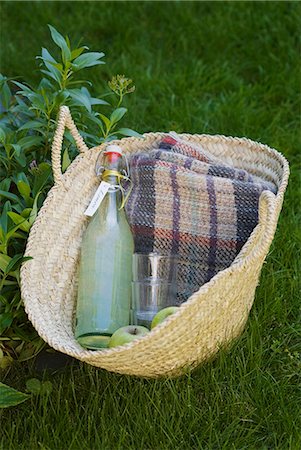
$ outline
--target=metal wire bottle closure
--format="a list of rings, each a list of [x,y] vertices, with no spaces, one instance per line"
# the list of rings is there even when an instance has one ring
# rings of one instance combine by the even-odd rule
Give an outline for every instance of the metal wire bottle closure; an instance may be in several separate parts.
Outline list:
[[[130,195],[132,188],[132,182],[130,178],[128,176],[124,175],[116,170],[110,169],[105,169],[103,173],[102,174],[102,180],[106,181],[108,180],[110,176],[114,176],[117,178],[118,184],[116,185],[112,185],[112,187],[115,191],[116,189],[121,191],[122,199],[119,209],[120,210],[124,207]],[[125,190],[122,185],[121,182],[122,180],[127,181],[130,183],[129,189],[127,194],[125,196]]]

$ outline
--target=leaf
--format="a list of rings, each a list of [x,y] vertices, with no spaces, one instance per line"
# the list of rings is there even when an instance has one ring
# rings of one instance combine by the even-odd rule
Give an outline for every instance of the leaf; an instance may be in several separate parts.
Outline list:
[[[0,335],[2,334],[4,330],[10,326],[12,322],[14,317],[13,316],[12,312],[7,312],[0,314]]]
[[[71,161],[69,156],[68,149],[66,148],[63,154],[62,163],[62,171],[64,172],[71,163]]]
[[[105,62],[101,61],[98,60],[106,55],[103,54],[105,53],[95,52],[88,52],[86,53],[81,55],[74,60],[72,64],[72,68],[75,70],[79,70],[82,69],[86,67],[90,67],[101,64],[105,64]]]
[[[8,110],[9,108],[12,97],[11,91],[7,83],[8,82],[4,82],[1,91],[1,100],[3,107],[4,105],[5,110]]]
[[[27,391],[28,391],[33,394],[39,394],[41,390],[41,384],[40,380],[36,379],[37,378],[33,378],[26,381],[26,385]]]
[[[28,107],[24,100],[23,100],[21,96],[16,95],[15,98],[17,105],[13,107],[13,112],[17,111],[22,112],[27,116],[32,116],[32,114],[28,109]]]
[[[0,253],[0,268],[4,273],[6,270],[6,268],[10,262],[12,258],[10,256]]]
[[[82,46],[82,47],[75,49],[71,52],[71,60],[73,60],[79,56],[81,55],[84,50],[88,50],[90,49],[86,46]]]
[[[104,123],[106,127],[107,132],[109,130],[111,126],[111,122],[109,118],[108,118],[104,115],[100,113],[99,114],[99,115],[101,119]]]
[[[38,201],[38,199],[41,193],[40,191],[36,196],[34,201],[32,210],[28,219],[28,221],[31,227],[34,222],[37,216],[38,210],[38,205],[37,207]]]
[[[10,239],[11,237],[23,239],[27,239],[27,235],[23,234],[20,233],[15,230],[18,230],[19,226],[20,225],[16,225],[15,229],[13,230],[15,231],[11,230],[10,231],[7,235],[7,239]]]
[[[32,208],[26,208],[22,211],[20,211],[21,216],[27,219],[30,215],[32,211]]]
[[[44,124],[43,122],[35,121],[29,121],[19,128],[19,131],[29,129],[36,129],[40,128],[44,126]]]
[[[46,48],[42,48],[42,56],[38,56],[37,59],[41,59],[44,63],[48,71],[42,70],[41,71],[41,72],[46,74],[59,83],[60,83],[62,77],[62,73],[59,69],[61,65],[56,61],[48,51]]]
[[[18,181],[17,184],[17,188],[20,193],[25,200],[28,200],[30,197],[31,189],[29,185],[23,181]]]
[[[19,229],[20,228],[23,232],[24,231],[28,233],[30,229],[30,225],[28,221],[25,218],[18,214],[14,212],[8,212],[8,215],[13,221],[16,225],[20,225]]]
[[[52,92],[55,89],[53,83],[49,80],[45,78],[42,78],[40,82],[37,90],[40,92],[43,92],[43,96],[44,95],[46,91],[48,96],[48,91],[52,91],[50,92],[49,93],[49,100],[51,100]],[[47,121],[47,119],[42,117],[39,117],[39,119],[37,119],[33,117],[33,121],[34,120],[44,121],[46,127]]]
[[[30,184],[27,177],[24,172],[19,172],[14,178],[15,182],[17,183],[21,181],[22,181],[29,186],[30,186]]]
[[[97,116],[98,115],[99,117],[99,113],[95,113],[92,111],[88,116],[89,119],[99,126],[102,127],[103,123]]]
[[[26,157],[24,153],[20,153],[20,155],[18,156],[15,155],[14,157],[15,159],[22,168],[25,168],[27,166],[27,162]]]
[[[74,139],[69,130],[65,130],[64,136],[68,142],[69,141],[73,146],[74,144]],[[82,131],[80,132],[81,134],[82,136]],[[76,149],[73,150],[77,151]]]
[[[60,80],[54,72],[47,71],[45,70],[41,70],[41,74],[42,73],[50,77],[54,80],[58,82],[59,84],[60,82]]]
[[[5,143],[6,135],[6,134],[3,128],[1,126],[0,128],[0,141],[3,145]]]
[[[86,87],[81,87],[80,91],[90,99],[91,99],[91,95],[89,91]]]
[[[31,147],[41,145],[42,141],[42,138],[39,136],[27,136],[22,138],[16,143],[21,146],[23,150],[25,150]]]
[[[21,254],[16,254],[11,260],[6,268],[5,273],[9,273],[17,270],[21,265],[22,264],[27,261],[33,259],[31,256],[25,257]]]
[[[21,147],[20,145],[16,144],[12,144],[11,147],[16,151],[14,152],[13,152],[11,156],[17,157],[15,156],[17,155],[19,157],[21,153],[22,148]]]
[[[59,91],[54,94],[54,104],[59,107],[59,106],[64,105],[66,100],[70,95],[68,91],[64,90],[65,91]]]
[[[50,164],[44,162],[39,164],[38,169],[38,170],[35,174],[34,182],[32,190],[32,193],[35,198],[39,191],[41,191],[47,182],[51,174],[51,168]]]
[[[48,26],[50,30],[53,41],[61,48],[62,52],[63,61],[66,62],[70,61],[71,57],[71,53],[66,41],[64,38],[55,28],[48,24]]]
[[[131,129],[127,128],[120,128],[115,132],[121,134],[125,136],[136,137],[142,137],[144,136],[135,131]]]
[[[19,202],[19,200],[18,196],[9,192],[8,192],[1,190],[0,191],[0,198],[1,196],[13,201]]]
[[[0,307],[2,303],[2,305],[9,305],[9,303],[7,299],[2,295],[0,295]]]
[[[41,72],[48,74],[49,76],[59,83],[61,82],[62,76],[62,69],[63,69],[61,64],[47,63],[44,61],[45,64],[48,70],[49,71],[45,71],[41,70]]]
[[[42,111],[42,112],[46,113],[47,105],[46,107],[45,101],[42,95],[41,94],[32,92],[32,93],[27,94],[27,98],[29,99],[32,104],[31,109],[34,109],[40,112]]]
[[[7,178],[3,179],[0,183],[0,189],[5,191],[9,191],[9,189],[11,184],[11,180],[10,178]]]
[[[30,397],[29,395],[18,391],[0,382],[0,408],[4,408],[17,405],[29,399]]]
[[[42,57],[39,57],[42,59],[47,62],[57,64],[57,62],[54,58],[49,52],[46,48],[42,47]]]
[[[0,220],[0,225],[1,229],[5,235],[7,233],[7,229],[8,217],[7,213],[10,211],[11,211],[11,205],[9,201],[6,201],[3,207],[3,208]]]
[[[121,119],[125,114],[127,111],[127,109],[122,107],[114,110],[111,115],[110,118],[111,123],[114,124],[121,120]]]
[[[86,95],[79,89],[73,89],[68,91],[70,95],[70,96],[76,103],[74,104],[85,106],[88,111],[91,112],[91,107],[90,98]]]
[[[107,101],[100,99],[91,97],[90,100],[91,105],[110,105]]]
[[[19,82],[15,81],[12,82],[19,87],[22,91],[27,93],[31,93],[33,92],[31,88]]]
[[[86,84],[91,87],[92,86],[92,82],[91,82],[87,80],[77,80],[73,81],[71,81],[67,84],[69,85],[67,86],[80,85]]]
[[[68,47],[70,50],[71,52],[71,45],[69,37],[66,35],[65,40],[66,38],[66,42],[68,46]]]
[[[4,356],[4,357],[0,359],[0,369],[6,369],[10,366],[12,365],[13,359],[9,356]],[[1,398],[1,391],[0,393],[0,400]]]
[[[13,286],[13,285],[15,286],[19,284],[17,279],[16,281],[5,280],[4,282],[3,280],[3,286]]]
[[[109,135],[106,139],[105,141],[108,142],[115,140],[118,140],[118,136],[113,134],[114,135]]]

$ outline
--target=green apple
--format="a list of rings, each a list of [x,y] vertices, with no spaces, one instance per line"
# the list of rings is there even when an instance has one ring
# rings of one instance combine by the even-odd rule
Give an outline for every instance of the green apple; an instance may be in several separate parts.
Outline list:
[[[179,307],[175,306],[169,306],[171,307],[167,307],[159,311],[154,317],[151,324],[151,329],[152,329],[161,323],[169,316],[175,313],[179,310]]]
[[[146,327],[133,325],[127,325],[129,326],[122,327],[115,331],[111,338],[110,338],[108,347],[110,348],[120,346],[141,338],[146,335],[149,331]]]

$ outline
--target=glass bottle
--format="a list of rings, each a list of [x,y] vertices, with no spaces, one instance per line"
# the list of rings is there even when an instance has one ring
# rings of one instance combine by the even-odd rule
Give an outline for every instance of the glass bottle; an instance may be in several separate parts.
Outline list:
[[[132,257],[134,250],[133,237],[126,216],[124,207],[121,207],[122,195],[120,187],[120,176],[123,170],[122,163],[122,150],[117,145],[109,145],[104,154],[105,159],[102,180],[112,184],[89,224],[84,234],[82,243],[79,270],[79,279],[76,318],[75,337],[82,346],[89,349],[107,348],[110,336],[119,328],[130,324],[131,285],[132,275]]]

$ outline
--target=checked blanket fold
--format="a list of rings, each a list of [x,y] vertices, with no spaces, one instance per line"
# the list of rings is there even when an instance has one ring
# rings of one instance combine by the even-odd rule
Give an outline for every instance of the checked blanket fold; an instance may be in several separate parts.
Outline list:
[[[151,149],[148,153],[136,153],[130,158],[131,176],[133,183],[133,190],[126,207],[127,216],[133,232],[136,252],[141,253],[157,252],[166,255],[179,254],[178,285],[178,303],[185,301],[189,296],[221,270],[229,267],[247,240],[258,221],[258,205],[261,192],[267,189],[276,192],[276,185],[255,177],[245,171],[225,164],[205,151],[199,146],[183,140],[174,134],[169,134],[161,140],[156,148]]]

